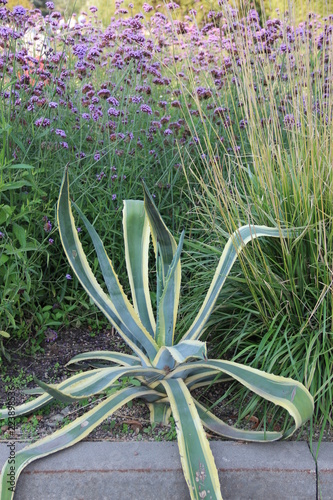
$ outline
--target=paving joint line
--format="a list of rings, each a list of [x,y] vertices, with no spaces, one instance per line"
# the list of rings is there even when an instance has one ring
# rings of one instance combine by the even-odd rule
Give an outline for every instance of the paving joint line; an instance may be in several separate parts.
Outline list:
[[[307,441],[307,445],[310,453],[313,459],[315,465],[316,483],[316,500],[320,500],[319,495],[319,475],[318,466],[318,462],[312,450],[312,448],[310,445],[309,441]]]

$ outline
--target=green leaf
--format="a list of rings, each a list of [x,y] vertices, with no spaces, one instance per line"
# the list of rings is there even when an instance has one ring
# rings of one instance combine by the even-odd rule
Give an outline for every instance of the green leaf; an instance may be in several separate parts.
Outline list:
[[[149,221],[151,232],[155,253],[157,256],[157,244],[161,245],[160,246],[162,265],[162,271],[164,279],[166,278],[175,253],[177,249],[177,245],[173,237],[163,221],[145,184],[143,182],[144,192],[144,205]],[[179,275],[180,273],[180,264],[179,266]]]
[[[204,368],[200,368],[194,373],[190,376],[185,379],[186,386],[191,390],[208,385],[212,385],[218,383],[223,383],[232,380],[232,377],[221,373],[217,374],[216,370],[208,370]]]
[[[314,403],[313,398],[307,389],[299,382],[292,379],[274,375],[266,372],[237,363],[229,361],[215,360],[208,359],[204,364],[200,362],[194,362],[188,365],[182,365],[174,369],[166,378],[184,376],[188,371],[189,375],[194,368],[205,368],[209,370],[215,369],[224,373],[230,376],[255,393],[267,400],[286,409],[295,421],[295,426],[287,430],[283,436],[284,438],[292,434],[306,421],[311,417],[314,407]]]
[[[126,342],[146,366],[151,364],[142,347],[152,360],[155,356],[158,349],[156,344],[140,321],[133,307],[128,300],[124,293],[110,261],[107,256],[102,242],[93,227],[81,212],[79,212],[91,237],[98,257],[101,268],[110,296],[108,297],[97,281],[90,267],[78,236],[71,209],[71,205],[69,197],[69,188],[68,173],[66,169],[59,195],[58,208],[58,219],[59,231],[63,247],[70,263],[81,284],[94,302],[114,326]]]
[[[275,237],[287,236],[288,232],[277,229],[264,226],[250,225],[243,226],[233,233],[227,242],[222,254],[212,281],[203,303],[197,315],[189,329],[184,336],[182,340],[195,339],[199,339],[204,332],[205,325],[208,320],[224,283],[239,253],[245,246],[249,242],[256,238],[264,236]]]
[[[144,207],[144,202],[137,200],[124,200],[123,223],[126,264],[131,290],[134,307],[147,331],[154,337],[156,326],[150,296],[148,278],[149,273],[148,268],[148,254],[150,234],[150,230]]]
[[[162,294],[157,305],[158,320],[156,330],[156,341],[159,346],[172,346],[174,341],[174,334],[176,326],[178,308],[180,291],[180,278],[177,273],[180,269],[180,257],[184,240],[184,231],[183,231],[180,238],[179,243],[165,279]]]
[[[0,225],[1,225],[9,219],[15,210],[15,208],[8,205],[1,205],[0,208]]]
[[[192,397],[183,380],[178,379],[170,379],[161,381],[167,393],[176,425],[178,444],[184,476],[189,488],[191,499],[209,498],[213,498],[217,500],[222,500],[218,475],[213,455],[198,413]]]
[[[13,226],[13,232],[20,244],[21,248],[21,250],[24,250],[26,246],[26,233],[25,229],[17,224],[14,223]]]
[[[219,435],[232,439],[255,442],[269,442],[279,440],[284,436],[279,432],[259,431],[254,431],[239,429],[228,425],[209,411],[202,405],[198,401],[194,400],[198,413],[205,427]]]
[[[128,376],[135,377],[135,376],[146,377],[150,379],[156,381],[164,376],[163,372],[156,369],[143,368],[133,366],[135,367],[113,367],[94,370],[85,373],[86,376],[77,381],[72,387],[68,387],[61,389],[52,385],[49,385],[36,379],[36,381],[41,387],[55,399],[59,400],[65,403],[75,402],[77,400],[83,399],[102,392],[109,388],[120,378]]]
[[[119,364],[124,366],[128,366],[141,365],[139,358],[132,355],[125,354],[111,351],[90,351],[77,355],[70,360],[65,366],[67,366],[78,363],[83,361],[100,360],[106,361]]]
[[[31,170],[35,168],[34,166],[26,164],[18,164],[14,165],[11,165],[5,168],[14,170],[18,169],[22,169]]]
[[[44,393],[42,395],[32,401],[27,402],[15,407],[15,415],[16,417],[30,413],[44,406],[54,399],[51,395]],[[78,383],[83,380],[87,381],[89,377],[93,377],[97,373],[101,371],[101,369],[97,369],[82,373],[76,374],[64,381],[59,384],[52,386],[60,390],[66,389],[70,389]],[[8,418],[8,409],[0,409],[0,419]]]
[[[155,424],[159,424],[168,425],[171,413],[171,408],[169,404],[155,402],[157,403],[148,403],[148,405],[150,412],[150,422]]]
[[[29,186],[33,185],[29,182],[25,180],[21,180],[19,181],[15,181],[7,183],[4,183],[0,184],[0,193],[2,190],[2,192],[10,190],[19,189],[25,186]]]
[[[1,254],[0,257],[0,266],[4,265],[9,259],[9,256],[5,255],[6,254]]]
[[[159,395],[155,391],[147,389],[143,387],[137,388],[130,387],[119,391],[107,398],[92,409],[74,421],[50,435],[32,444],[17,452],[15,456],[15,485],[23,468],[33,461],[61,450],[70,447],[86,437],[101,423],[116,410],[133,399],[142,395],[149,396],[153,399],[158,399]],[[7,479],[11,466],[8,459],[2,470],[0,482],[0,496],[1,500],[12,500],[15,494],[8,489]]]
[[[144,205],[149,221],[156,259],[157,275],[157,304],[158,310],[156,330],[156,340],[159,346],[166,345],[172,345],[179,300],[181,279],[181,274],[180,253],[182,245],[183,234],[177,251],[177,245],[175,240],[166,226],[161,217],[145,184],[143,182],[144,190]],[[167,281],[167,276],[170,281],[169,285],[168,297],[165,296],[161,305],[160,300],[163,294]],[[174,264],[174,270],[169,272]]]
[[[176,345],[171,347],[165,346],[161,347],[153,362],[153,366],[157,368],[162,369],[166,366],[171,369],[175,366],[175,362],[182,363],[186,362],[189,358],[193,358],[206,359],[207,355],[207,350],[205,342],[197,341],[183,341]]]

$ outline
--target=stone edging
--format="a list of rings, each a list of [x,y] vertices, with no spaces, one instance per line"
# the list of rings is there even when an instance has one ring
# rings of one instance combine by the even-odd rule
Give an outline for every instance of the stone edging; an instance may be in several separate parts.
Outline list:
[[[44,497],[50,500],[107,500],[111,499],[124,500],[185,500],[189,499],[188,489],[182,474],[177,442],[92,442],[86,441],[30,464],[22,472],[16,490],[15,500],[39,500]],[[223,500],[273,500],[277,499],[324,500],[333,499],[333,443],[321,443],[317,464],[305,442],[245,443],[225,441],[212,441],[211,446],[219,472]],[[0,445],[0,468],[9,456],[9,446],[5,443]],[[23,447],[23,443],[15,443],[16,452]]]

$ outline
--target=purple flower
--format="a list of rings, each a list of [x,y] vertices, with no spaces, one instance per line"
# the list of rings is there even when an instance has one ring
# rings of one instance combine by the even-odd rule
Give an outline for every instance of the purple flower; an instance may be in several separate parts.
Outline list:
[[[109,98],[111,94],[110,90],[105,88],[102,88],[102,89],[98,91],[97,95],[102,98],[107,99],[107,102],[111,102],[106,98]],[[113,104],[112,102],[111,104]]]
[[[120,112],[114,108],[109,108],[107,112],[109,116],[119,116]]]
[[[51,123],[49,119],[41,117],[35,121],[35,126],[40,127],[40,126],[45,127],[46,127],[50,126],[50,122]]]
[[[70,274],[66,274],[66,276],[65,276],[67,280],[72,280],[72,278]]]
[[[143,103],[140,107],[141,112],[146,113],[149,115],[152,115],[152,110],[148,105],[144,104]]]
[[[94,89],[91,83],[87,83],[82,86],[82,93],[85,94],[86,94],[91,91],[94,91]]]
[[[49,239],[48,241],[51,246],[54,242],[54,239],[50,238]]]
[[[179,9],[179,5],[174,2],[169,2],[171,3],[166,4],[167,9],[170,10],[174,10]]]
[[[83,59],[85,56],[88,48],[86,45],[82,44],[76,44],[73,48],[73,54],[77,56],[79,59]]]
[[[78,233],[82,232],[82,228],[81,227],[77,227],[77,231]]]
[[[181,103],[177,100],[173,101],[172,100],[171,105],[172,107],[179,108],[181,107]]]
[[[147,3],[144,3],[143,6],[143,10],[147,13],[153,10],[153,7]]]
[[[82,113],[81,117],[86,120],[90,120],[91,117],[90,116],[88,113]]]
[[[50,10],[53,10],[55,7],[53,2],[49,1],[45,3],[46,8]]]
[[[138,104],[137,103],[141,102],[142,98],[141,96],[132,96],[130,99],[132,103]]]
[[[173,133],[171,129],[167,128],[164,132],[165,137],[166,136],[174,134]]]
[[[19,5],[20,6],[14,6],[12,11],[14,16],[24,16],[26,12],[26,9],[23,7]]]
[[[58,135],[63,138],[67,137],[66,136],[66,134],[64,130],[60,129],[56,129],[55,132]]]
[[[67,142],[62,141],[62,142],[59,143],[59,145],[65,149],[69,149],[67,148],[69,147]]]
[[[212,97],[212,92],[210,89],[203,87],[198,87],[196,90],[197,94],[199,99],[207,99],[211,97]]]
[[[111,96],[109,98],[108,96],[107,102],[112,105],[116,107],[120,106],[119,105],[119,102],[115,97]],[[99,93],[98,91],[98,95],[102,92],[101,90]]]
[[[100,160],[101,156],[102,155],[98,152],[96,152],[94,156],[94,160],[96,161]]]
[[[0,239],[2,239],[4,235],[0,230]]]
[[[52,229],[52,225],[50,221],[46,221],[48,222],[45,222],[44,227],[44,231],[46,232],[50,232]]]
[[[76,155],[76,158],[80,159],[84,159],[86,156],[86,154],[82,151],[78,153],[76,153],[75,157]]]
[[[51,102],[53,101],[49,102],[49,107],[53,109],[56,109],[58,107],[58,103],[56,102]]]
[[[92,13],[96,13],[98,10],[99,9],[95,6],[90,6],[89,9]]]
[[[284,118],[284,124],[286,128],[290,130],[291,129],[294,127],[295,123],[295,118],[293,114],[286,114]]]
[[[98,181],[101,181],[106,175],[103,170],[102,172],[101,170],[100,174],[96,174],[96,177]]]
[[[117,195],[116,194],[112,194],[112,199],[114,202],[117,198]]]

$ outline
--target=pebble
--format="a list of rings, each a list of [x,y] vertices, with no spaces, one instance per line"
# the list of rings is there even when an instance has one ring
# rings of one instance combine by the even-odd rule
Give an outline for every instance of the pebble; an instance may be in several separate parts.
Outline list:
[[[69,406],[65,407],[64,409],[62,409],[60,413],[65,416],[66,416],[71,412],[71,408]]]
[[[57,427],[58,423],[62,421],[64,419],[64,415],[60,414],[56,414],[48,419],[45,423],[48,426],[52,428],[53,428]]]

